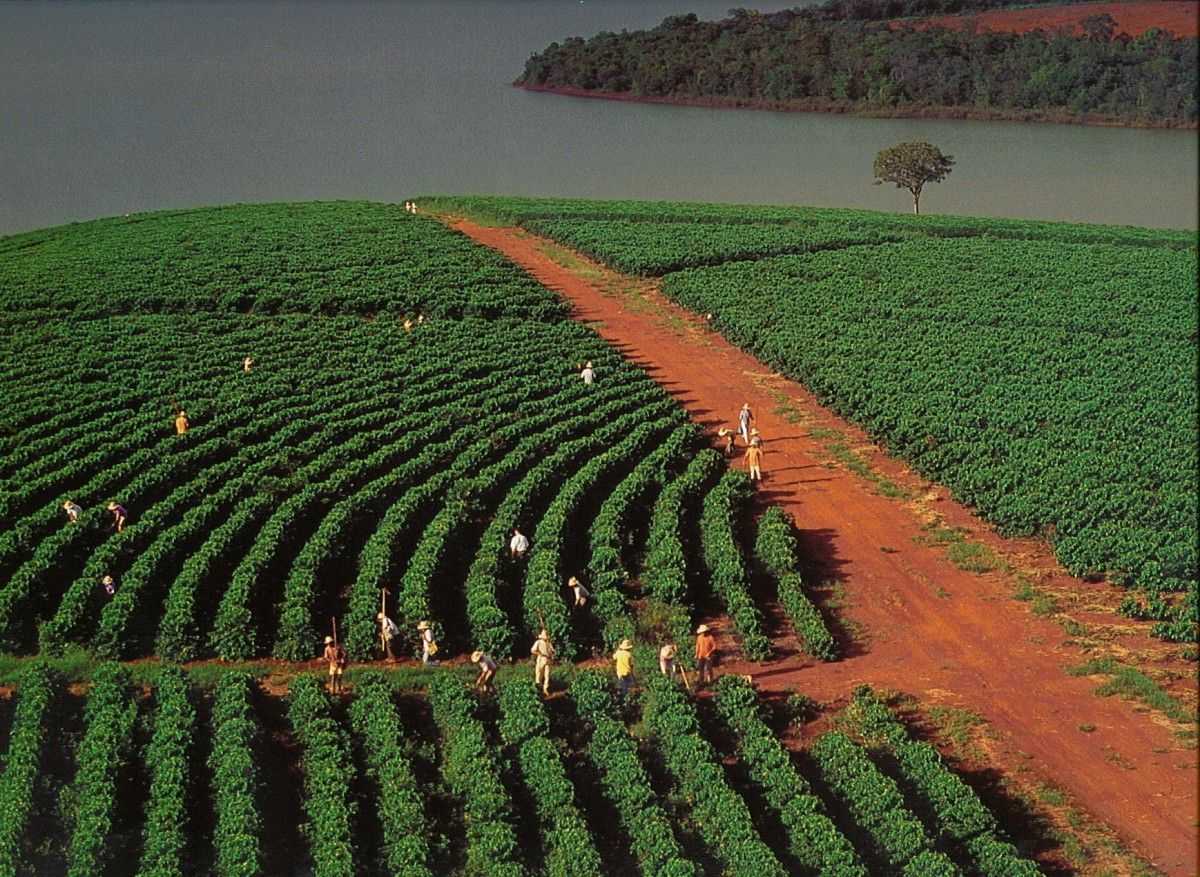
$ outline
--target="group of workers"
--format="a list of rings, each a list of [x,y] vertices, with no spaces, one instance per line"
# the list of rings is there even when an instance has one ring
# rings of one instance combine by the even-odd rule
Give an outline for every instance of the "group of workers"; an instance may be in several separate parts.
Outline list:
[[[740,435],[746,447],[744,457],[751,481],[760,483],[763,479],[762,466],[764,450],[761,434],[754,425],[755,417],[749,403],[745,403],[737,414],[737,428],[721,427],[717,433],[724,440],[723,451],[726,457],[731,457],[734,453],[737,437]]]
[[[533,666],[535,687],[540,688],[544,696],[549,697],[551,692],[551,671],[557,655],[548,630],[542,628],[530,649]],[[706,623],[697,627],[693,652],[700,685],[713,682],[713,668],[717,655],[716,639],[712,630]],[[633,642],[626,637],[618,645],[612,656],[619,695],[624,697],[635,684]],[[330,693],[342,693],[342,679],[348,660],[346,650],[331,636],[325,636],[323,659],[328,665]],[[481,692],[489,691],[498,668],[497,660],[483,650],[477,649],[470,654],[470,661],[480,669],[473,688]],[[679,662],[676,643],[668,641],[661,646],[658,653],[660,673],[673,680],[679,678],[690,688],[686,672]],[[430,621],[422,620],[415,626],[422,649],[422,664],[435,667],[439,662],[434,658],[438,651],[436,636]],[[393,641],[399,638],[400,628],[382,611],[376,616],[380,624],[382,645],[389,663],[397,662]]]

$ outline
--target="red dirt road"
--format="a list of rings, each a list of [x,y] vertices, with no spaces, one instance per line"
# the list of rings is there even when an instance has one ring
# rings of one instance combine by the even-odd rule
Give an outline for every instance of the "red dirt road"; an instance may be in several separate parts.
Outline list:
[[[942,16],[916,20],[893,22],[894,27],[912,26],[917,28],[938,27],[961,30],[974,22],[980,31],[1023,33],[1037,29],[1052,31],[1064,26],[1072,28],[1075,33],[1081,33],[1080,23],[1088,17],[1107,14],[1116,21],[1115,33],[1136,37],[1151,28],[1158,28],[1172,33],[1179,37],[1196,37],[1200,28],[1200,4],[1191,0],[1157,0],[1153,2],[1084,3],[1060,6],[1038,6],[1026,8],[993,10],[972,15]]]
[[[732,421],[742,402],[750,402],[767,443],[765,498],[786,508],[801,530],[803,549],[816,560],[818,573],[839,581],[847,599],[840,615],[855,627],[854,644],[844,661],[821,665],[797,654],[750,668],[760,689],[799,690],[823,700],[845,697],[859,681],[912,694],[922,701],[969,709],[983,716],[1008,750],[1017,752],[1027,767],[1070,792],[1084,807],[1113,828],[1136,853],[1172,876],[1197,874],[1197,754],[1174,739],[1171,730],[1126,702],[1094,696],[1095,680],[1069,677],[1063,668],[1083,658],[1056,623],[1035,616],[1011,598],[1012,584],[998,574],[976,575],[955,568],[940,550],[922,544],[920,506],[882,497],[863,479],[828,465],[829,451],[808,431],[815,426],[835,427],[855,440],[863,435],[823,410],[801,386],[771,375],[770,369],[708,330],[703,321],[663,299],[645,282],[638,297],[619,293],[604,282],[605,271],[582,258],[568,271],[546,255],[542,240],[518,229],[483,227],[460,221],[454,227],[507,256],[574,305],[576,318],[589,323],[680,401],[707,428]],[[935,489],[939,498],[923,497],[952,523],[973,519],[945,497],[945,489]],[[870,460],[900,484],[923,484],[895,460],[882,462],[867,449]],[[782,390],[806,419],[797,426],[774,412]],[[984,524],[974,521],[980,539],[1002,545]]]

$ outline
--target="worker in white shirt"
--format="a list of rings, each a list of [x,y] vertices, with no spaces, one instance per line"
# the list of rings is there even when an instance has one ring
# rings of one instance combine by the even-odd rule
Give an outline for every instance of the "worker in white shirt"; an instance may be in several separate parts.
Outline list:
[[[593,384],[595,379],[595,373],[592,362],[589,361],[585,363],[580,375],[585,385],[589,386]]]
[[[530,547],[529,541],[527,537],[514,527],[512,536],[509,547],[512,558],[519,559],[523,557]]]
[[[543,628],[531,648],[531,653],[534,657],[534,676],[535,686],[541,686],[544,696],[549,697],[551,668],[555,653],[548,631]]]
[[[482,650],[475,650],[471,656],[471,661],[480,667],[480,672],[474,684],[475,689],[483,692],[488,690],[497,670],[497,665],[494,659]]]

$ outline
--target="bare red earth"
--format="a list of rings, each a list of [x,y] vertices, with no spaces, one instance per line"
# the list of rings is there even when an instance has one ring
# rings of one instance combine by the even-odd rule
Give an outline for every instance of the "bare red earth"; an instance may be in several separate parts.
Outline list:
[[[1137,36],[1152,28],[1158,28],[1182,37],[1197,37],[1200,3],[1189,0],[1156,0],[1156,2],[1133,2],[1091,3],[994,10],[972,15],[944,16],[893,22],[893,27],[913,26],[918,28],[939,27],[950,29],[962,29],[974,26],[983,31],[1022,33],[1034,30],[1054,31],[1065,26],[1075,33],[1082,32],[1081,23],[1088,17],[1108,14],[1116,21],[1115,33]]]
[[[969,709],[985,717],[1005,748],[1040,776],[1051,778],[1117,833],[1135,852],[1172,876],[1197,874],[1197,754],[1174,738],[1171,729],[1122,701],[1094,696],[1095,681],[1066,675],[1064,668],[1083,659],[1056,623],[1035,616],[1012,598],[1012,584],[998,574],[974,575],[952,566],[942,551],[922,544],[921,514],[910,505],[875,494],[863,479],[826,465],[830,454],[809,432],[813,426],[835,427],[862,444],[873,465],[902,484],[922,485],[903,465],[874,451],[862,434],[821,408],[801,386],[772,376],[770,369],[708,330],[703,321],[652,292],[638,301],[613,293],[552,261],[542,250],[545,242],[518,229],[483,227],[460,221],[455,226],[478,241],[499,250],[574,305],[576,318],[589,323],[682,403],[707,428],[732,421],[743,401],[751,403],[767,443],[765,498],[786,508],[800,527],[803,548],[823,576],[840,582],[848,600],[841,613],[855,627],[854,644],[843,661],[824,665],[793,653],[766,665],[744,665],[761,689],[802,691],[823,700],[844,698],[857,682],[901,690],[927,702]],[[951,524],[972,523],[972,532],[991,545],[1002,542],[985,526],[935,488],[938,497],[924,496]],[[793,425],[772,411],[777,405],[764,389],[764,381],[785,393],[810,419],[805,427]],[[1031,544],[1017,550],[1037,554]],[[1080,590],[1093,587],[1071,579]]]

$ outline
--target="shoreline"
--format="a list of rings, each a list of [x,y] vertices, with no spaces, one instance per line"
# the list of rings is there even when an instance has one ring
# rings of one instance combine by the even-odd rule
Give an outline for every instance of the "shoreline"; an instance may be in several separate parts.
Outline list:
[[[814,113],[855,116],[861,118],[890,118],[1066,124],[1150,130],[1198,130],[1200,123],[1147,120],[1129,120],[1118,117],[1089,114],[1056,113],[1045,110],[993,110],[970,107],[916,105],[889,107],[872,107],[850,102],[820,98],[780,101],[715,96],[703,97],[678,97],[635,95],[629,92],[612,92],[569,87],[531,85],[514,82],[512,86],[525,91],[571,97],[649,104],[657,104],[715,109],[737,109],[779,112]]]

